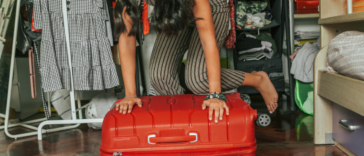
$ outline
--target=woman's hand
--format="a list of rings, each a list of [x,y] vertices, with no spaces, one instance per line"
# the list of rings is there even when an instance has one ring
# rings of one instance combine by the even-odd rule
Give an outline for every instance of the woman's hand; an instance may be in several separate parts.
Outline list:
[[[129,96],[131,97],[127,97],[122,100],[122,101],[117,104],[116,105],[116,111],[120,110],[118,111],[121,113],[125,114],[128,113],[126,112],[131,113],[132,110],[134,105],[136,104],[140,107],[142,107],[142,103],[141,99],[133,96]]]
[[[215,123],[218,123],[219,118],[221,120],[223,119],[224,109],[226,109],[226,115],[229,115],[229,109],[224,100],[220,100],[220,99],[215,98],[213,99],[209,99],[204,101],[202,105],[202,109],[205,110],[207,106],[208,108],[209,106],[209,120],[212,120],[213,111],[215,110]]]

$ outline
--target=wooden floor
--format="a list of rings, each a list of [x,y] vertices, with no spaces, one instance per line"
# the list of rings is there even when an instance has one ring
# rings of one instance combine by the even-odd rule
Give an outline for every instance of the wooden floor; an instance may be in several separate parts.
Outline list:
[[[256,126],[257,150],[255,155],[259,156],[344,156],[345,154],[336,147],[332,145],[323,145],[317,146],[313,144],[313,117],[302,113],[300,111],[284,115],[278,111],[272,115],[272,124],[268,127],[260,127]],[[0,156],[47,156],[51,155],[84,156],[88,156],[99,155],[99,149],[101,137],[101,131],[90,129],[85,125],[81,125],[80,128],[54,133],[44,135],[42,141],[38,141],[36,136],[33,137],[23,138],[15,140],[7,137],[3,131],[0,131]],[[27,129],[21,128],[12,128],[10,131],[11,134],[27,131]],[[265,106],[258,104],[252,107],[258,110],[258,112],[266,112]],[[175,154],[178,155],[194,155],[192,154]],[[226,155],[221,153],[218,155]],[[260,103],[253,101],[253,103]]]

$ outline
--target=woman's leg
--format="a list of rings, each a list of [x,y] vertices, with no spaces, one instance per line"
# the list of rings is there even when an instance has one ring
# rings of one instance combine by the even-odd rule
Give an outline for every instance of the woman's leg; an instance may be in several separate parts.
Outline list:
[[[253,74],[249,73],[245,73],[242,71],[221,68],[221,83],[222,91],[226,91],[228,90],[235,89],[241,86],[250,86],[256,88],[262,95],[269,111],[273,112],[277,106],[278,95],[275,89],[268,76],[265,72],[257,72]],[[188,88],[195,94],[204,94],[209,93],[209,85],[206,66],[204,54],[203,50],[197,29],[195,28],[192,33],[186,65],[186,83]],[[228,30],[229,20],[227,11],[226,13],[214,13],[213,16],[214,23],[217,43],[219,50],[221,49],[229,32]]]
[[[277,102],[278,100],[278,94],[275,89],[275,88],[270,80],[268,75],[264,72],[262,71],[258,71],[260,72],[245,73],[245,79],[241,86],[249,86],[254,88],[258,90],[261,94],[262,95],[268,109],[270,113],[273,113],[278,106]]]
[[[183,31],[177,36],[167,36],[164,34],[158,34],[153,49],[151,57],[149,71],[150,69],[150,80],[153,87],[157,95],[163,95],[184,94],[184,88],[180,84],[178,77],[178,72],[181,65],[183,57],[188,48],[188,45],[190,41],[192,30],[192,28],[188,28]]]

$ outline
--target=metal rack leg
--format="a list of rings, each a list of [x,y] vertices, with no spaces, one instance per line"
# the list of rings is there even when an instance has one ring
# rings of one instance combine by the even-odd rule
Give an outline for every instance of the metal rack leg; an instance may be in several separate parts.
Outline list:
[[[289,78],[289,86],[290,102],[291,106],[290,107],[290,111],[294,111],[296,110],[296,106],[294,98],[294,79],[293,75],[290,74],[291,65],[291,61],[289,57],[289,55],[291,55],[294,48],[292,40],[293,40],[293,27],[294,23],[293,16],[293,10],[292,8],[293,4],[292,0],[286,0],[284,4],[285,14],[286,34],[287,52],[287,58]]]
[[[135,60],[136,65],[135,76],[136,80],[135,78],[136,85],[136,89],[137,93],[136,93],[138,97],[141,95],[140,88],[139,72],[139,58],[138,60],[139,56],[139,47],[136,48],[136,53],[135,57],[136,61]],[[145,89],[147,88],[142,88]]]
[[[51,105],[50,94],[51,93],[47,92],[47,97],[48,109],[50,117],[52,112],[51,111]],[[46,111],[48,110],[43,110]]]
[[[43,130],[42,132],[42,128],[46,125],[60,125],[71,124],[75,124],[77,125],[73,126],[75,128],[79,126],[81,124],[88,123],[103,122],[103,119],[84,119],[80,120],[50,120],[42,122],[38,127],[38,140],[42,140],[42,133],[54,132],[57,131],[62,130],[66,130],[61,128],[63,128],[63,127],[47,130]]]
[[[294,9],[293,11],[294,6],[294,2],[295,1],[291,0],[289,2],[289,14],[290,34],[290,53],[288,54],[292,54],[294,50],[294,42],[292,41],[294,38],[294,27],[293,29],[294,23]],[[297,109],[297,107],[294,99],[295,99],[294,91],[295,87],[295,80],[292,74],[290,77],[290,93],[291,111],[296,111]],[[291,67],[291,62],[289,62],[289,70]],[[289,56],[287,59],[290,61]]]
[[[78,108],[81,108],[81,100],[80,102],[79,92],[76,92],[77,102]],[[79,119],[82,119],[82,109],[80,109],[79,112]]]

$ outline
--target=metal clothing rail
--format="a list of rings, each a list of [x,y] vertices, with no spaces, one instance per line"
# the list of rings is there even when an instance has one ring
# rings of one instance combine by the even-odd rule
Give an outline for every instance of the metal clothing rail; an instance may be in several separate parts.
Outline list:
[[[288,70],[289,82],[290,105],[291,104],[290,108],[290,111],[296,111],[296,105],[294,97],[295,97],[294,93],[295,85],[294,77],[290,72],[292,64],[290,59],[289,56],[293,53],[294,49],[294,41],[293,43],[294,36],[294,32],[293,28],[294,24],[294,0],[286,0],[284,4],[285,6],[286,12],[285,19],[286,29],[287,57]]]
[[[31,125],[32,124],[41,122],[46,120],[46,118],[42,118],[23,122],[12,124],[9,123],[9,119],[11,95],[12,86],[13,80],[14,68],[17,38],[17,34],[18,32],[16,31],[19,25],[19,20],[20,8],[21,0],[17,0],[16,6],[15,23],[14,28],[14,32],[12,48],[11,56],[10,69],[9,77],[8,90],[7,101],[6,106],[6,110],[5,114],[0,114],[0,118],[5,118],[5,121],[4,126],[0,126],[0,129],[4,129],[5,133],[8,137],[18,139],[16,138],[24,137],[40,134],[40,135],[44,133],[50,132],[54,132],[69,129],[71,129],[79,126],[80,124],[78,123],[75,125],[68,126],[48,129],[44,129]],[[8,129],[12,127],[16,127],[17,126],[21,126],[30,129],[34,130],[33,132],[29,132],[17,134],[10,134]],[[50,108],[50,104],[49,95],[48,93],[48,108]],[[78,104],[80,105],[79,98],[78,100]],[[48,110],[44,110],[46,111],[50,111],[50,109]],[[79,111],[81,117],[81,110],[80,112]]]

